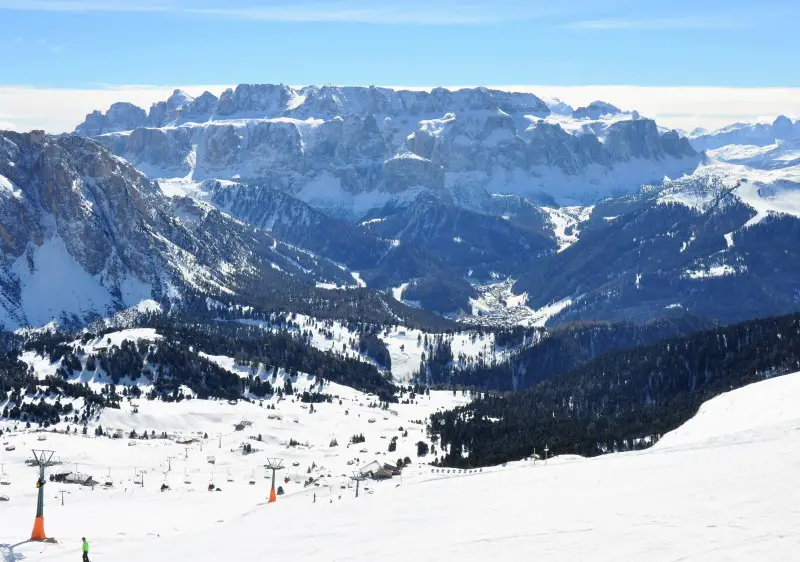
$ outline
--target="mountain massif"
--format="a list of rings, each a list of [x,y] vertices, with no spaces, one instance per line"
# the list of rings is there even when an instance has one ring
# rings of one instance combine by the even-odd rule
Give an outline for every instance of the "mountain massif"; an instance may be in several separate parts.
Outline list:
[[[0,133],[0,321],[7,328],[39,326],[53,320],[75,326],[130,308],[195,308],[206,298],[218,307],[242,306],[391,322],[405,319],[443,327],[449,319],[487,326],[563,324],[575,321],[647,322],[656,318],[688,316],[722,324],[800,308],[800,286],[797,281],[800,202],[793,152],[800,125],[784,117],[764,125],[735,125],[717,132],[695,131],[687,135],[660,127],[652,120],[601,101],[576,109],[560,102],[546,102],[532,94],[485,89],[410,91],[371,87],[304,87],[244,83],[217,96],[207,92],[195,98],[179,90],[147,111],[124,102],[88,115],[72,135]]]

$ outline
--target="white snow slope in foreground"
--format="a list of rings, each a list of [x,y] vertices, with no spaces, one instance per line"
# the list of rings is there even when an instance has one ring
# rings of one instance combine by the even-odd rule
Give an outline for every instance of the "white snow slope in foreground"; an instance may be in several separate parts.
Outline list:
[[[54,498],[58,485],[47,485],[46,529],[60,540],[58,545],[25,543],[4,551],[7,560],[77,560],[82,534],[91,541],[95,560],[138,562],[144,560],[243,561],[371,561],[395,557],[403,560],[484,562],[488,560],[607,561],[794,561],[800,549],[800,487],[796,485],[800,467],[800,373],[755,384],[712,400],[690,421],[649,450],[587,459],[552,459],[547,465],[522,462],[469,474],[440,474],[420,464],[406,473],[401,484],[394,479],[374,486],[378,490],[354,500],[352,489],[313,503],[309,492],[286,495],[272,505],[263,504],[266,482],[259,476],[257,488],[235,481],[216,494],[197,489],[157,493],[160,476],[153,475],[143,490],[124,483],[114,492],[71,488],[63,508]],[[12,464],[12,500],[0,510],[0,543],[13,546],[29,535],[35,506],[34,472],[21,465],[22,450],[34,445],[33,436],[11,436],[20,445]],[[176,451],[154,443],[129,449],[124,441],[55,437],[51,446],[80,457],[81,464],[99,469],[109,463],[144,463],[147,455],[163,458]],[[206,452],[190,451],[190,459],[218,452],[215,447]],[[184,461],[174,460],[174,464],[181,473]]]

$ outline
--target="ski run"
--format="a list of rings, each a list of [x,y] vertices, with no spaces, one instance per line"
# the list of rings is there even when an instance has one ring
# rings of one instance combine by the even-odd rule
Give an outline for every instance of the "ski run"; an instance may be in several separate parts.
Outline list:
[[[392,405],[389,411],[369,407],[372,397],[329,382],[326,391],[339,399],[309,407],[290,399],[265,403],[188,400],[175,404],[140,400],[136,412],[128,402],[119,410],[105,409],[97,423],[124,435],[118,439],[70,434],[25,430],[22,424],[4,422],[0,494],[9,500],[0,504],[0,547],[4,562],[27,560],[60,561],[78,560],[83,535],[91,542],[91,560],[125,562],[148,560],[237,561],[368,561],[395,556],[417,561],[572,560],[724,561],[793,560],[800,548],[800,488],[792,484],[800,470],[800,372],[757,383],[719,396],[703,405],[696,416],[648,450],[592,458],[568,457],[523,461],[472,471],[433,468],[417,455],[415,443],[426,438],[422,420],[436,409],[453,407],[468,400],[458,392],[432,392],[408,404]],[[33,449],[53,449],[61,464],[47,469],[49,473],[69,472],[98,481],[94,486],[49,482],[45,486],[45,529],[57,543],[28,543],[36,508],[36,469],[25,464]],[[353,472],[408,456],[412,463],[391,479],[360,481],[360,496],[356,499]],[[264,468],[268,457],[282,457],[285,468],[277,473],[284,494],[267,504],[271,480]],[[130,431],[168,433],[169,439],[129,439]],[[309,377],[299,377],[298,389],[314,383]],[[356,433],[365,437],[364,443],[348,444]],[[387,452],[391,438],[398,437],[396,451]],[[243,443],[252,445],[251,454],[242,454]]]

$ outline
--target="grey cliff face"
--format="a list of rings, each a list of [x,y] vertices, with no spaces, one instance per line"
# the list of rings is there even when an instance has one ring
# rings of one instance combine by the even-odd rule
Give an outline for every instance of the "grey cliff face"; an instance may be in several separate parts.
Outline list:
[[[595,101],[585,107],[580,107],[572,112],[572,116],[578,119],[598,119],[606,115],[619,115],[622,111],[617,107],[608,103],[600,101]]]
[[[100,111],[95,111],[87,116],[85,122],[76,129],[76,134],[83,136],[96,136],[108,133],[131,130],[144,125],[147,121],[147,115],[144,110],[132,104],[124,102],[119,102],[111,105],[106,114],[101,113]]]
[[[313,284],[316,279],[341,283],[350,276],[323,259],[311,260],[304,253],[282,244],[264,232],[254,230],[207,205],[188,200],[171,200],[165,197],[157,184],[95,141],[76,136],[51,137],[40,132],[22,134],[9,132],[0,134],[0,290],[0,321],[5,327],[45,321],[62,309],[83,318],[132,305],[144,298],[180,298],[183,288],[190,286],[202,290],[235,292],[241,282],[263,282],[266,277],[292,277],[296,282]],[[59,292],[76,295],[82,308],[70,310],[69,298],[43,307],[40,292],[56,279],[42,280],[41,275],[58,275]],[[158,134],[163,132],[155,129],[141,129]]]
[[[375,192],[386,200],[419,188],[474,197],[481,189],[546,192],[550,188],[570,192],[605,180],[597,172],[640,159],[644,173],[631,175],[626,186],[613,186],[631,190],[664,174],[658,168],[666,158],[681,160],[690,168],[700,158],[677,133],[661,134],[652,120],[622,115],[619,109],[599,101],[575,112],[585,117],[582,131],[564,130],[558,120],[549,120],[550,111],[544,102],[533,94],[504,92],[480,88],[457,90],[406,91],[378,88],[321,86],[296,89],[283,85],[243,84],[223,92],[218,100],[208,93],[194,99],[179,91],[151,108],[147,127],[105,135],[99,140],[154,178],[227,179],[278,188],[325,208],[326,202]],[[591,120],[611,114],[612,120]],[[303,195],[309,185],[311,194]]]

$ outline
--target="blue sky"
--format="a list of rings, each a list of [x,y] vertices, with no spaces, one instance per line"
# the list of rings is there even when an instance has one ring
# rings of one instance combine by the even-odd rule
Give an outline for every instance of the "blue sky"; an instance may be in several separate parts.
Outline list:
[[[544,84],[572,85],[603,84],[732,86],[737,87],[800,87],[800,47],[793,30],[800,19],[800,2],[785,0],[673,0],[668,2],[643,0],[465,0],[371,0],[0,0],[0,52],[4,52],[0,84],[63,88],[94,88],[105,85],[232,84],[243,82],[281,82],[294,85],[328,83],[424,86],[439,85]]]

